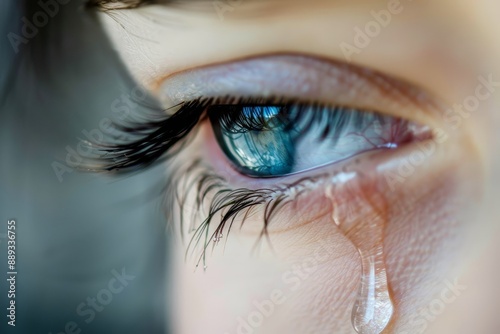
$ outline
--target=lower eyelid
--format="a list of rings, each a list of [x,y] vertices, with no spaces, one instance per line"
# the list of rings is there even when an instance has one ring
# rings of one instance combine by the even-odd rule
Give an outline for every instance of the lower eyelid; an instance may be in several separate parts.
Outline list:
[[[389,167],[385,165],[385,170],[380,168],[386,161],[403,158],[413,151],[415,147],[407,147],[402,149],[403,153],[389,152],[370,152],[344,162],[332,170],[331,166],[307,180],[303,182],[296,182],[292,180],[283,181],[282,193],[286,195],[286,200],[278,207],[271,220],[272,224],[268,225],[268,232],[273,235],[291,232],[310,224],[317,224],[321,221],[331,222],[331,200],[325,195],[326,187],[331,184],[345,185],[354,184],[347,193],[340,188],[336,191],[334,195],[346,200],[346,196],[358,196],[363,198],[367,196],[377,196],[377,192],[384,194],[390,190],[383,173],[387,172]],[[237,234],[258,236],[262,234],[263,222],[263,213],[268,201],[251,207],[254,214],[245,219],[245,209],[237,216],[235,229],[245,227]],[[262,189],[276,189],[276,183],[267,185],[254,183],[252,192]],[[207,234],[211,236],[218,227],[219,220],[217,215],[211,225],[206,227],[211,231]],[[209,210],[207,206],[210,202],[211,195],[209,194],[204,202],[204,211],[198,208],[194,210],[206,213],[212,211],[213,207]],[[219,170],[214,171],[226,180],[228,176]],[[236,190],[239,186],[222,183],[227,187]],[[227,238],[227,231],[222,228],[221,233]],[[393,189],[391,198],[397,200]],[[243,189],[248,189],[247,185],[239,185]],[[295,187],[289,187],[290,183],[296,183]],[[212,192],[217,192],[219,188],[215,187]],[[203,220],[199,220],[197,224],[201,224]],[[198,154],[201,158],[204,154]],[[212,241],[210,236],[208,242]]]
[[[414,233],[413,220],[418,219],[418,233],[422,230],[427,233],[440,232],[427,238],[433,242],[432,247],[438,247],[443,241],[442,236],[452,224],[447,219],[442,223],[436,214],[449,214],[447,206],[443,206],[445,212],[440,213],[441,208],[434,208],[432,202],[439,199],[447,203],[458,191],[454,187],[461,175],[452,166],[462,166],[460,147],[454,140],[441,141],[434,137],[424,141],[409,144],[397,150],[369,152],[345,161],[335,166],[327,166],[311,173],[306,188],[299,196],[289,198],[278,207],[269,221],[266,232],[267,237],[263,237],[264,226],[263,215],[270,201],[254,205],[249,216],[244,209],[237,215],[230,233],[228,229],[231,219],[219,231],[224,238],[219,246],[213,234],[220,226],[220,215],[216,215],[206,228],[206,234],[199,235],[200,239],[195,239],[196,233],[186,231],[187,240],[194,240],[187,250],[188,257],[203,267],[205,255],[210,266],[210,249],[224,248],[225,243],[230,239],[230,247],[245,248],[249,255],[255,247],[270,247],[278,256],[287,258],[312,249],[315,243],[336,240],[335,253],[328,258],[342,257],[357,261],[350,252],[356,252],[335,226],[332,219],[332,200],[327,195],[327,188],[334,177],[340,185],[352,184],[352,188],[339,188],[331,194],[345,202],[352,196],[367,198],[381,196],[387,205],[388,218],[387,247],[390,266],[401,259],[400,251],[407,261],[414,260],[411,251],[403,249],[410,233]],[[203,122],[197,136],[184,157],[189,160],[198,158],[218,175],[226,179],[222,188],[232,190],[248,188],[247,194],[253,194],[264,188],[275,188],[277,180],[266,180],[250,183],[242,181],[242,177],[235,171],[220,169],[218,159],[203,160],[212,154],[209,147],[218,148],[214,139],[207,143],[206,132],[212,130],[207,122]],[[203,211],[196,206],[187,206],[186,212],[197,213],[191,217],[195,228],[202,227],[210,209],[212,194],[222,189],[215,187],[203,203]],[[288,185],[297,181],[298,176],[280,179],[285,191],[292,188]],[[408,163],[414,167],[410,174],[402,174],[400,167]],[[394,275],[390,284],[398,284],[405,281],[405,276]],[[194,186],[190,196],[192,201],[199,190]],[[423,158],[417,163],[414,157],[417,151]],[[425,240],[414,247],[425,247],[429,243]],[[367,210],[364,215],[372,214],[377,210]],[[226,212],[235,208],[230,205],[226,207]],[[204,250],[209,254],[204,255],[202,246],[208,247]],[[368,199],[367,207],[373,204]],[[339,269],[329,267],[328,271]],[[402,291],[397,289],[400,298]]]
[[[205,120],[200,126],[200,130],[198,134],[201,145],[199,148],[202,159],[208,163],[219,175],[225,179],[230,186],[235,187],[239,187],[251,189],[270,188],[281,183],[292,183],[305,177],[310,176],[326,174],[332,174],[332,171],[340,171],[344,170],[354,163],[356,165],[363,163],[373,166],[375,160],[382,164],[383,160],[375,159],[379,156],[384,156],[385,160],[392,161],[391,156],[395,156],[401,148],[393,149],[378,149],[359,154],[336,163],[326,164],[310,170],[286,176],[271,178],[256,178],[244,176],[230,164],[216,139],[211,125],[209,121]],[[428,127],[422,127],[422,132],[416,134],[415,142],[419,142],[432,139],[433,135],[431,131]],[[411,146],[411,142],[406,145]]]
[[[350,168],[355,168],[358,170],[363,170],[365,174],[374,173],[378,173],[382,170],[394,167],[388,167],[409,151],[413,149],[413,144],[408,144],[406,148],[402,147],[395,150],[377,150],[363,153],[338,163],[320,167],[305,173],[301,173],[289,176],[267,179],[259,179],[246,177],[242,175],[227,162],[222,151],[213,135],[212,129],[208,121],[204,121],[200,126],[200,130],[197,135],[197,146],[192,150],[199,149],[198,157],[212,167],[214,172],[224,178],[229,186],[233,188],[260,189],[264,188],[269,189],[281,184],[291,184],[307,177],[318,178],[325,175],[329,175],[331,177],[336,174],[348,172]],[[432,138],[421,142],[432,142]]]
[[[296,194],[302,192],[297,196],[289,196],[284,203],[280,205],[270,220],[267,230],[272,240],[282,234],[294,239],[298,238],[297,233],[311,224],[311,228],[316,229],[318,224],[332,224],[332,199],[328,197],[327,186],[334,183],[340,187],[331,193],[344,201],[349,201],[349,195],[364,199],[374,196],[377,201],[382,195],[389,211],[394,212],[401,206],[397,203],[402,200],[399,194],[405,193],[406,201],[425,201],[425,198],[416,198],[408,195],[407,188],[418,187],[426,188],[432,186],[435,182],[428,185],[424,182],[429,175],[446,173],[446,169],[430,167],[433,173],[423,167],[421,171],[417,171],[402,183],[393,188],[387,182],[385,175],[389,172],[397,172],[397,161],[392,167],[384,162],[391,160],[405,160],[416,149],[410,145],[404,149],[394,158],[394,152],[369,153],[346,162],[334,172],[319,174],[313,179],[298,183]],[[255,205],[252,209],[252,214],[247,217],[244,210],[237,217],[231,233],[259,239],[262,234],[264,226],[262,215],[266,207],[266,203]],[[211,223],[209,236],[212,234],[220,220],[217,218]],[[225,238],[230,238],[225,227],[220,231]],[[440,162],[435,161],[429,165],[441,166]],[[204,212],[208,212],[207,204],[211,201],[207,199]],[[369,206],[373,203],[369,199],[365,204]],[[440,160],[435,157],[426,157],[432,160]],[[352,171],[356,171],[356,175],[352,178]],[[336,183],[331,180],[336,179]],[[262,188],[272,188],[272,186]],[[286,190],[291,190],[290,186]],[[213,241],[209,238],[209,242]]]

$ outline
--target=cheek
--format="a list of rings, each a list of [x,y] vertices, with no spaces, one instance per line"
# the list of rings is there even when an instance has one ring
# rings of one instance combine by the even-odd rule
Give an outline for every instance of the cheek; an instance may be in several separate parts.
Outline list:
[[[404,173],[400,167],[392,169],[405,179],[393,188],[385,180],[379,181],[377,188],[389,204],[386,223],[383,227],[383,243],[387,275],[395,312],[391,326],[396,331],[419,332],[442,312],[442,307],[462,292],[451,287],[456,285],[459,269],[463,268],[466,250],[476,243],[472,231],[481,228],[481,222],[476,221],[478,204],[481,200],[481,171],[478,167],[473,149],[468,149],[465,143],[447,143],[436,146],[436,151],[411,173]],[[312,195],[297,206],[308,210],[295,209],[294,214],[282,213],[281,224],[294,223],[303,217],[309,224],[271,236],[276,253],[283,254],[281,260],[291,263],[300,263],[301,259],[314,258],[314,250],[329,243],[327,259],[315,269],[311,278],[304,282],[297,291],[295,303],[290,306],[297,314],[309,315],[310,325],[320,323],[329,328],[342,328],[351,323],[350,313],[356,299],[360,275],[360,259],[351,241],[333,222],[330,201],[324,197]],[[360,236],[359,242],[369,244],[373,235]],[[300,326],[303,319],[295,319],[288,322],[291,327]],[[402,153],[401,158],[405,161],[413,149]],[[367,211],[361,219],[371,220]],[[364,212],[359,208],[358,214]]]
[[[210,332],[234,332],[243,324],[253,320],[262,333],[275,333],[279,331],[325,333],[334,328],[338,332],[352,333],[351,312],[357,295],[361,272],[359,256],[352,242],[334,222],[332,216],[332,200],[325,195],[325,189],[318,189],[288,204],[272,219],[267,236],[262,236],[262,206],[251,213],[242,227],[238,218],[228,239],[225,231],[223,242],[214,248],[210,244],[207,255],[208,267],[206,273],[200,268],[193,274],[194,266],[180,262],[176,270],[178,279],[175,286],[178,297],[176,307],[184,318],[179,321],[179,333],[199,332],[210,328]],[[412,329],[422,324],[413,319],[418,310],[427,307],[446,286],[446,282],[454,282],[453,270],[461,260],[461,250],[466,242],[474,207],[479,199],[480,172],[476,168],[473,149],[450,140],[443,144],[436,145],[435,150],[418,163],[409,158],[416,147],[402,148],[390,164],[383,164],[394,152],[379,155],[365,171],[379,169],[361,192],[367,194],[376,189],[388,204],[385,210],[385,220],[382,225],[385,265],[395,308],[392,326],[396,331]],[[271,305],[268,313],[260,310],[261,305]],[[400,167],[409,160],[413,170]],[[194,321],[188,317],[193,314],[201,315]]]
[[[283,231],[278,235],[271,233],[272,251],[264,239],[256,250],[256,234],[234,232],[220,248],[209,254],[208,267],[206,271],[198,270],[193,274],[193,268],[182,261],[178,262],[175,270],[177,279],[174,283],[176,294],[175,306],[179,314],[173,319],[178,319],[176,333],[246,333],[243,323],[247,324],[256,333],[321,333],[333,328],[351,330],[350,319],[351,308],[344,305],[351,305],[359,276],[358,260],[357,255],[351,244],[329,224],[310,224],[311,231],[297,235],[298,230]]]
[[[470,247],[478,241],[474,239],[475,230],[482,228],[480,223],[475,219],[481,198],[482,174],[472,147],[468,148],[466,142],[455,146],[444,144],[439,147],[435,154],[436,161],[431,161],[420,169],[424,178],[414,176],[407,179],[398,191],[390,194],[395,204],[391,209],[391,218],[385,233],[386,264],[393,294],[399,315],[399,320],[396,324],[396,331],[423,332],[431,320],[435,320],[436,316],[444,311],[440,308],[448,302],[442,296],[461,274],[457,271],[464,267],[464,260]],[[428,316],[425,310],[430,310],[432,316]],[[443,162],[436,157],[446,157]]]

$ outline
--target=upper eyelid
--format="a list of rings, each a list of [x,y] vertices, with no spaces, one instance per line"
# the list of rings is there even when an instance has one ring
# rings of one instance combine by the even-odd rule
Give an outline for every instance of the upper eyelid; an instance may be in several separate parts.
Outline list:
[[[432,109],[421,105],[421,101],[429,101],[428,106],[432,104],[432,99],[420,99],[418,88],[407,87],[406,83],[401,83],[403,88],[397,86],[398,82],[373,71],[338,63],[301,55],[267,55],[262,57],[252,58],[231,63],[226,63],[179,73],[166,79],[162,89],[167,92],[174,88],[171,81],[176,79],[186,86],[177,87],[178,91],[186,90],[189,85],[197,85],[201,88],[206,88],[203,76],[208,74],[217,79],[221,72],[226,74],[229,79],[237,77],[234,72],[227,68],[233,66],[236,71],[240,65],[249,66],[250,73],[264,81],[272,71],[278,72],[285,69],[291,64],[295,71],[289,81],[281,77],[270,77],[274,82],[263,82],[264,88],[269,88],[267,92],[262,92],[260,87],[252,87],[252,94],[239,94],[237,85],[233,92],[222,89],[217,89],[212,92],[199,91],[190,96],[185,94],[177,101],[173,101],[171,105],[182,103],[201,103],[198,108],[206,107],[229,95],[233,98],[232,104],[238,98],[252,97],[252,103],[259,99],[266,103],[270,102],[268,96],[272,88],[277,88],[282,102],[310,102],[333,106],[340,106],[372,111],[413,121],[431,128],[435,127],[429,114]],[[110,145],[104,152],[108,154],[107,161],[118,157],[121,162],[109,164],[102,169],[109,170],[142,166],[139,147],[149,146],[151,138],[143,135],[138,140],[119,145]],[[324,91],[322,95],[311,89],[311,94],[304,94],[284,84],[295,78],[299,81],[305,77],[301,70],[308,71],[307,65],[313,68],[313,75],[310,79],[312,83],[330,70],[333,77],[322,80],[334,80],[335,84],[331,85],[332,89]],[[395,103],[394,92],[386,93],[391,89],[395,89],[405,97],[404,103]],[[371,89],[377,91],[371,105],[362,105]],[[364,85],[363,94],[352,94],[351,90],[353,83],[359,85]],[[152,144],[157,144],[160,148],[164,146],[165,138],[162,134],[162,140],[154,139]],[[166,121],[169,117],[166,112],[160,111],[160,118]],[[128,156],[123,157],[123,152],[131,154],[136,158],[132,163]],[[161,132],[162,126],[155,125],[154,131]],[[263,66],[266,71],[256,68],[255,64]],[[352,76],[348,79],[343,81],[343,75]],[[240,83],[246,78],[240,78]],[[344,97],[344,103],[339,102]],[[155,160],[160,157],[155,154]],[[138,127],[144,126],[138,123]]]
[[[408,83],[385,76],[384,74],[332,60],[317,58],[313,56],[289,54],[276,54],[259,56],[187,70],[167,76],[153,91],[165,106],[202,97],[218,97],[227,95],[242,96],[281,96],[296,100],[317,101],[331,105],[339,105],[375,111],[393,116],[404,118],[433,127],[439,127],[437,120],[441,117],[442,109],[438,101],[425,91]]]

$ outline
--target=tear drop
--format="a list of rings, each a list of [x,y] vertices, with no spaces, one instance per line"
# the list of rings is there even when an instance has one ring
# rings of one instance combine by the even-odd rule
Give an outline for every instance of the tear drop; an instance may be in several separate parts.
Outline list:
[[[361,257],[362,265],[362,271],[357,299],[353,308],[352,315],[352,324],[357,333],[364,334],[379,334],[388,326],[393,314],[393,304],[389,292],[389,287],[385,267],[381,258],[382,252],[378,255],[366,255],[358,248]]]
[[[384,230],[387,220],[387,207],[381,194],[377,194],[374,187],[367,189],[359,187],[357,179],[340,186],[328,187],[324,195],[332,201],[332,220],[357,249],[361,260],[361,274],[357,298],[353,307],[351,320],[354,328],[358,334],[379,334],[387,327],[394,313],[394,306],[391,298],[385,263],[385,256],[383,246]]]

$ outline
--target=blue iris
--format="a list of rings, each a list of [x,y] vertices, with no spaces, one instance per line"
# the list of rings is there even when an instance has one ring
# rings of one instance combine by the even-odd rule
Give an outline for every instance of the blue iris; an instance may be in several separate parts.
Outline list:
[[[213,122],[214,131],[222,149],[235,166],[242,172],[250,176],[259,177],[268,177],[288,174],[292,171],[295,154],[294,136],[290,131],[286,130],[286,119],[280,117],[281,107],[273,106],[257,106],[255,107],[242,107],[238,114],[240,123],[234,122],[223,128],[218,121]]]
[[[248,176],[262,178],[288,175],[340,160],[361,152],[386,145],[379,132],[384,132],[384,127],[390,126],[390,117],[348,108],[331,108],[307,105],[260,106],[256,105],[220,105],[209,108],[208,113],[217,141],[227,157],[240,172]]]

